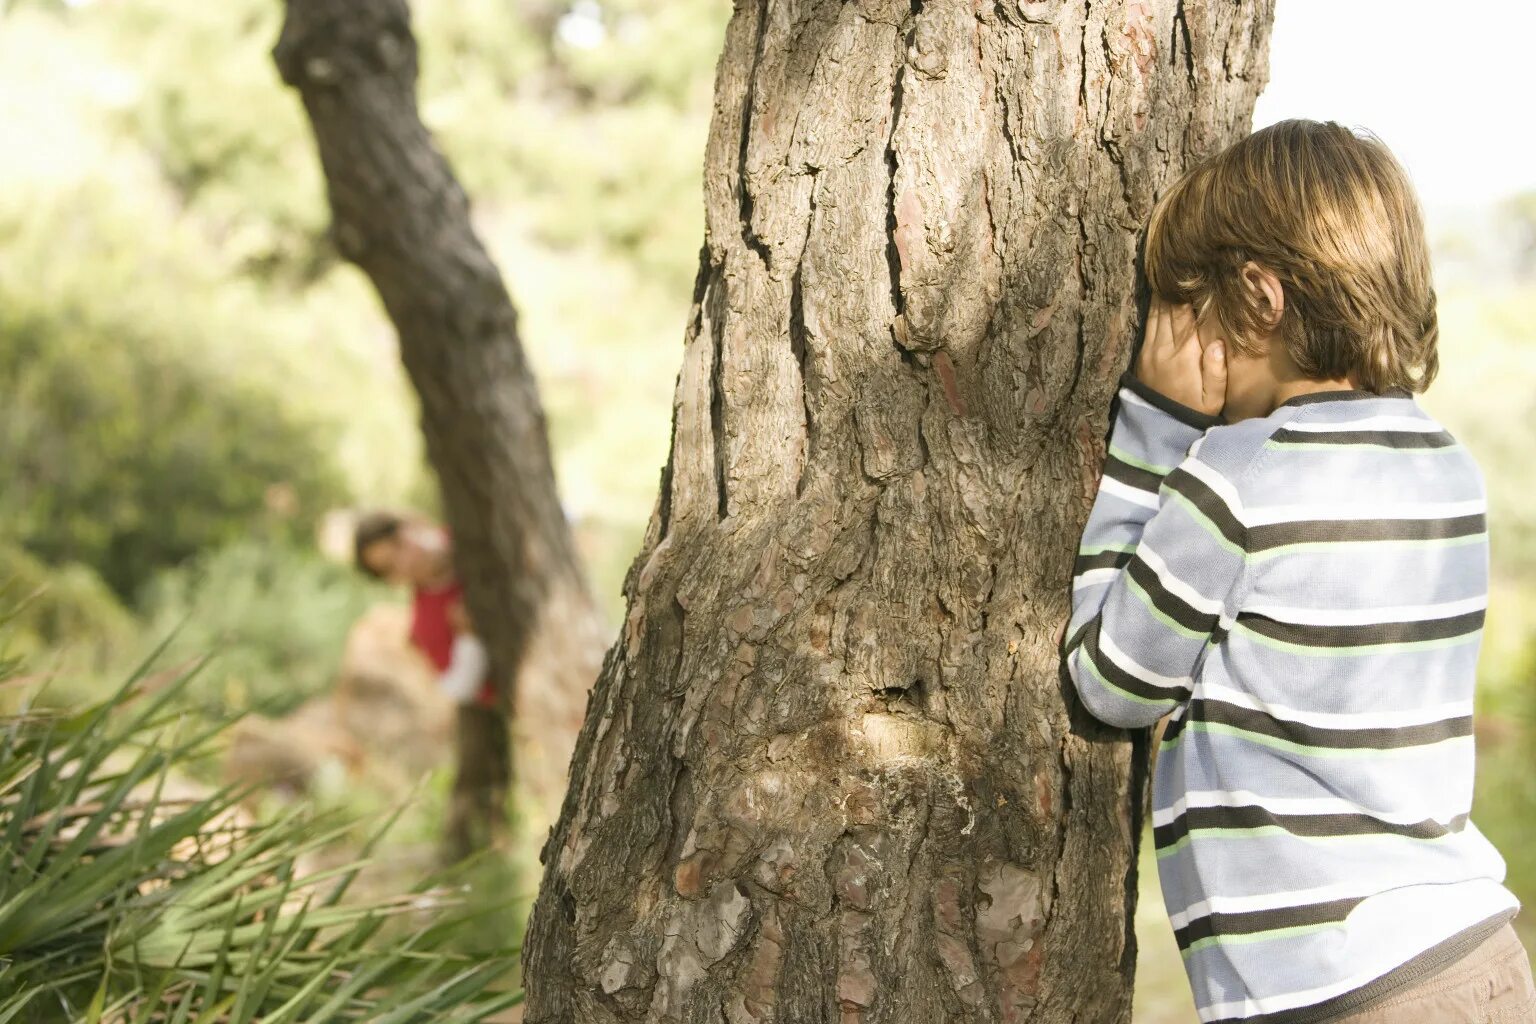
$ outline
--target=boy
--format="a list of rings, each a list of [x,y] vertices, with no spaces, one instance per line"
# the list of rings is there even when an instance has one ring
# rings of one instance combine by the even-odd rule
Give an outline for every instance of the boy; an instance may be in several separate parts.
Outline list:
[[[1406,174],[1379,140],[1332,123],[1294,120],[1269,126],[1192,169],[1158,202],[1150,217],[1143,260],[1154,300],[1136,370],[1123,378],[1105,468],[1079,553],[1063,657],[1082,702],[1095,717],[1124,728],[1146,727],[1169,715],[1153,774],[1153,836],[1165,900],[1202,1022],[1434,1024],[1536,1021],[1536,995],[1526,954],[1509,923],[1520,903],[1503,885],[1504,861],[1468,818],[1473,782],[1472,695],[1489,572],[1483,479],[1470,455],[1413,400],[1437,371],[1435,298],[1420,213]]]
[[[495,698],[486,649],[472,631],[462,603],[462,587],[454,575],[447,532],[429,523],[407,520],[390,512],[374,512],[361,517],[354,531],[354,549],[357,568],[375,578],[413,587],[413,601],[410,639],[439,672],[439,688],[458,703],[494,708]]]

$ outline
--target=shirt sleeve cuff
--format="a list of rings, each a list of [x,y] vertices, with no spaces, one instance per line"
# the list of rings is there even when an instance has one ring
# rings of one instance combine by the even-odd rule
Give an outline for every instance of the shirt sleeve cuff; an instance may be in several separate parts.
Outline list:
[[[1219,414],[1214,415],[1201,412],[1176,401],[1152,389],[1136,377],[1133,370],[1128,369],[1121,376],[1119,386],[1127,389],[1148,404],[1172,417],[1182,423],[1202,431],[1225,422],[1224,418]]]

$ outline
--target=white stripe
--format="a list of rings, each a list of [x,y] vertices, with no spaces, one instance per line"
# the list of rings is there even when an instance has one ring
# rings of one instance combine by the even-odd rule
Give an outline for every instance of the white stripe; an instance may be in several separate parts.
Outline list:
[[[1268,714],[1277,719],[1324,728],[1384,728],[1428,724],[1471,715],[1473,711],[1473,702],[1469,700],[1422,707],[1354,713],[1323,712],[1298,709],[1260,700],[1247,693],[1204,680],[1199,695]]]
[[[1123,403],[1154,411],[1162,415],[1167,415],[1126,387],[1121,387],[1118,393],[1119,397]]]
[[[1341,797],[1279,797],[1258,794],[1247,790],[1207,790],[1186,792],[1169,807],[1154,809],[1152,818],[1154,827],[1163,827],[1173,822],[1189,808],[1237,807],[1258,806],[1278,815],[1363,814],[1392,823],[1410,825],[1431,818],[1442,823],[1469,809],[1464,807],[1449,814],[1427,814],[1421,811],[1396,810],[1386,811],[1371,808]]]
[[[1385,972],[1379,969],[1371,969],[1349,978],[1313,989],[1262,998],[1245,998],[1241,1000],[1209,1005],[1198,1010],[1198,1017],[1202,1023],[1232,1017],[1242,1018],[1281,1011],[1313,1004],[1362,986]]]
[[[1123,671],[1152,686],[1178,690],[1181,696],[1189,691],[1192,681],[1190,676],[1170,677],[1150,670],[1131,657],[1115,644],[1108,634],[1101,631],[1098,638],[1100,651]]]
[[[1159,499],[1157,494],[1127,485],[1105,474],[1101,479],[1100,486],[1100,492],[1106,492],[1131,503],[1154,510],[1159,509]]]
[[[1258,998],[1248,997],[1223,1003],[1209,1004],[1198,1009],[1198,1018],[1203,1022],[1234,1017],[1245,1018],[1311,1005],[1361,987],[1412,957],[1423,934],[1422,928],[1406,927],[1392,932],[1381,931],[1376,937],[1385,940],[1376,943],[1361,957],[1370,961],[1358,971],[1341,980],[1307,990],[1283,993]],[[1424,919],[1435,921],[1436,932],[1453,934],[1516,904],[1516,898],[1494,880],[1486,879],[1468,894],[1460,884],[1442,899],[1443,906],[1429,906]]]
[[[1369,896],[1379,891],[1379,884],[1374,877],[1363,882],[1340,883],[1303,890],[1292,890],[1242,897],[1211,897],[1193,904],[1183,910],[1169,915],[1170,924],[1175,929],[1182,928],[1190,922],[1217,913],[1239,913],[1277,909],[1348,898]]]
[[[1179,467],[1204,483],[1219,497],[1233,516],[1241,523],[1248,524],[1248,519],[1241,500],[1236,491],[1226,479],[1212,467],[1194,458],[1187,458]]]
[[[1291,624],[1325,626],[1362,625],[1390,622],[1425,621],[1449,618],[1486,608],[1487,604],[1486,594],[1460,600],[1418,605],[1333,609],[1270,605],[1251,606],[1245,610]]]
[[[1312,504],[1274,505],[1247,508],[1244,513],[1246,525],[1253,526],[1308,520],[1418,520],[1455,517],[1486,512],[1486,502],[1481,499],[1453,502],[1431,503],[1398,503],[1375,505],[1362,503],[1338,504]]]
[[[1300,432],[1329,433],[1371,430],[1419,433],[1430,433],[1444,430],[1442,425],[1432,419],[1403,416],[1378,415],[1359,419],[1333,422],[1309,421],[1311,422],[1287,422],[1282,429]]]
[[[1144,542],[1138,547],[1136,555],[1151,568],[1164,588],[1199,612],[1222,617],[1223,603],[1206,597],[1176,577],[1161,557]]]
[[[1232,897],[1210,896],[1168,916],[1173,929],[1181,928],[1190,922],[1217,913],[1227,914],[1269,910],[1308,905],[1342,899],[1370,897],[1382,892],[1384,884],[1391,884],[1380,876],[1358,879],[1305,889],[1284,890],[1275,892]],[[1413,865],[1394,865],[1406,869],[1409,876],[1413,877]]]
[[[1106,583],[1112,582],[1121,570],[1114,567],[1102,567],[1086,571],[1074,578],[1073,589],[1077,590]]]

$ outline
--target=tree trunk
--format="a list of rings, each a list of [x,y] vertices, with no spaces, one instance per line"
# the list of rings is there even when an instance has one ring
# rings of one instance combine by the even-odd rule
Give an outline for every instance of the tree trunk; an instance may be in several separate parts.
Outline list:
[[[738,1],[726,32],[705,165],[706,237],[675,395],[672,450],[645,542],[625,581],[629,616],[600,673],[572,762],[572,789],[543,854],[548,866],[524,946],[527,1024],[638,1022],[1124,1022],[1129,1016],[1143,740],[1090,721],[1060,677],[1055,636],[1067,616],[1071,567],[1101,462],[1109,401],[1137,331],[1137,238],[1155,197],[1186,165],[1245,134],[1266,73],[1271,0],[1223,2]]]
[[[557,494],[541,404],[520,344],[516,314],[498,271],[472,229],[467,198],[422,124],[416,106],[417,52],[405,0],[290,0],[274,56],[285,81],[299,91],[313,128],[327,182],[337,249],[370,277],[398,332],[402,358],[419,398],[427,451],[439,481],[470,617],[486,643],[500,691],[499,709],[464,708],[459,715],[460,751],[448,838],[458,853],[483,845],[502,832],[511,766],[507,722],[514,705],[520,780],[533,801],[532,825],[551,822],[565,789],[566,767],[605,640]]]

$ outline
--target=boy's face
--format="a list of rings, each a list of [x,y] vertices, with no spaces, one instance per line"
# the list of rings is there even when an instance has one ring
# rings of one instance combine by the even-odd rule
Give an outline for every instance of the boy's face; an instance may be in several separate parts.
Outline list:
[[[392,584],[401,584],[409,581],[401,577],[399,569],[401,541],[398,536],[377,539],[365,547],[362,553],[362,560],[369,571],[382,580]]]
[[[363,560],[370,570],[387,582],[397,585],[423,586],[429,584],[438,575],[444,546],[440,532],[434,528],[414,524],[401,529],[393,536],[377,540],[367,546],[363,553]]]

